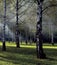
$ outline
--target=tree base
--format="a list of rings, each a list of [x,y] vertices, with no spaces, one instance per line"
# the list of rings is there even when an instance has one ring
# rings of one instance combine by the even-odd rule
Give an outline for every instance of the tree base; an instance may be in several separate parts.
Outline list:
[[[15,47],[20,48],[20,46],[18,45]]]
[[[44,59],[46,59],[46,56],[44,52],[40,52],[37,54],[37,58]]]
[[[4,43],[3,41],[3,45],[2,50],[5,51],[6,51],[5,41]]]
[[[20,48],[19,42],[16,42],[17,45],[15,46],[18,48]]]
[[[52,43],[52,46],[54,46],[54,43]]]
[[[39,58],[42,59],[46,59],[46,57],[45,53],[42,53]]]
[[[20,46],[17,46],[17,48],[20,48]]]

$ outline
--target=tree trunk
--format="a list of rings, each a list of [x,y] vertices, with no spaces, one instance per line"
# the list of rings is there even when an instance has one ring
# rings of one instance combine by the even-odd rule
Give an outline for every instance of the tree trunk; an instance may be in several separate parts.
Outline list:
[[[54,39],[53,36],[54,38],[53,31],[53,24],[51,24],[51,42],[54,47]]]
[[[37,0],[38,4],[38,11],[37,15],[38,17],[37,26],[36,39],[36,46],[37,54],[37,58],[46,58],[46,56],[44,52],[43,53],[42,42],[42,5],[43,1],[41,0]]]
[[[18,0],[16,0],[16,43],[17,47],[21,48],[20,47],[19,38],[19,31],[18,20]]]
[[[28,45],[28,37],[27,28],[25,31],[26,38],[25,41],[26,45]]]
[[[3,46],[2,50],[5,51],[6,51],[5,41],[3,42]]]
[[[5,40],[5,32],[6,20],[6,0],[4,0],[4,21],[3,32],[3,43],[2,50],[5,51],[6,51]]]

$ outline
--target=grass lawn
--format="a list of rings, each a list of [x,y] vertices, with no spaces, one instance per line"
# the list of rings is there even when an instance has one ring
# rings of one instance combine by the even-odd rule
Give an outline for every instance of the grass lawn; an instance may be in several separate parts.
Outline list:
[[[2,51],[2,43],[0,43],[0,65],[57,65],[57,45],[53,46],[48,44],[44,44],[43,49],[44,47],[44,52],[45,52],[48,58],[49,59],[37,59],[36,54],[36,49],[35,45],[27,45],[23,44],[22,43],[21,48],[16,48],[16,47],[15,43],[6,43],[7,48],[6,52]]]

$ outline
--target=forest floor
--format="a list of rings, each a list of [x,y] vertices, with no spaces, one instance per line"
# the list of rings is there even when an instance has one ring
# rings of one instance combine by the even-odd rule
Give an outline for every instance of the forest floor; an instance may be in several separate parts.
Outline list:
[[[15,43],[11,43],[13,42],[9,43],[6,43],[6,48],[7,50],[6,51],[2,51],[2,43],[0,43],[0,65],[57,65],[57,47],[56,43],[53,47],[51,44],[44,44],[43,46],[45,54],[46,52],[47,59],[41,59],[37,58],[36,53],[36,46],[34,44],[30,45],[30,44],[27,45],[23,43],[22,45],[21,43],[21,48],[16,48],[16,47]]]

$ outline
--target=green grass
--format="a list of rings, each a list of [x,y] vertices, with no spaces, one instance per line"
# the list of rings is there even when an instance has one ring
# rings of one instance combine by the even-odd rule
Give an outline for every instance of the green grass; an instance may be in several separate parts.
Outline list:
[[[32,45],[27,45],[23,44],[22,43],[21,48],[16,48],[16,47],[15,43],[9,43],[7,42],[6,44],[7,48],[6,52],[2,51],[2,43],[0,43],[0,65],[57,65],[57,45],[53,46],[48,44],[44,44],[43,49],[44,47],[44,52],[45,52],[48,58],[49,59],[40,59],[38,58],[37,60],[36,53],[36,48],[34,44]]]

